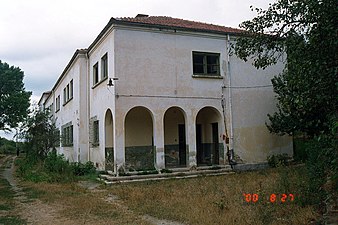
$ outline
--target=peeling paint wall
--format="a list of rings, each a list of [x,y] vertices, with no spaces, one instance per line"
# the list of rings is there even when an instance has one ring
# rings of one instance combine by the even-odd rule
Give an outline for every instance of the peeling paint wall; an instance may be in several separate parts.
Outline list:
[[[246,62],[240,60],[233,55],[230,59],[231,66],[232,90],[232,102],[234,134],[234,149],[236,154],[239,155],[244,162],[261,162],[266,161],[268,155],[286,153],[291,156],[293,155],[292,144],[292,138],[288,136],[278,136],[270,133],[264,123],[269,123],[267,113],[272,114],[276,109],[276,100],[271,83],[271,79],[282,71],[284,66],[281,61],[276,65],[268,67],[264,70],[260,69],[258,70],[251,65],[252,61]]]

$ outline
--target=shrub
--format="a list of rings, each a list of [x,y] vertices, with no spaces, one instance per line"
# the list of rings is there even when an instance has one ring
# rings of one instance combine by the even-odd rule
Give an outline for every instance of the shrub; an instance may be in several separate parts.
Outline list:
[[[96,170],[92,162],[88,162],[84,164],[80,163],[71,163],[65,159],[63,155],[58,155],[55,153],[49,153],[44,161],[38,160],[33,160],[29,157],[24,159],[18,159],[16,163],[18,167],[17,173],[26,180],[37,182],[43,182],[41,181],[50,182],[69,182],[77,180],[81,176],[87,175],[96,174]]]
[[[280,154],[268,156],[267,159],[269,166],[273,168],[277,167],[284,166],[288,165],[288,159],[290,159],[290,158],[287,154],[283,153],[285,154]]]
[[[314,139],[308,143],[307,148],[308,159],[306,163],[308,179],[308,183],[306,191],[306,195],[304,199],[304,204],[314,204],[319,205],[319,203],[324,201],[328,196],[332,195],[337,194],[338,184],[337,169],[338,171],[338,164],[337,157],[338,159],[337,147],[338,145],[336,136],[322,135],[319,137]]]
[[[96,169],[93,163],[89,161],[84,164],[79,162],[74,162],[70,164],[72,168],[74,176],[82,176],[90,174],[94,174],[96,171]]]
[[[16,154],[16,149],[15,147],[11,145],[6,144],[1,146],[0,147],[0,154]]]

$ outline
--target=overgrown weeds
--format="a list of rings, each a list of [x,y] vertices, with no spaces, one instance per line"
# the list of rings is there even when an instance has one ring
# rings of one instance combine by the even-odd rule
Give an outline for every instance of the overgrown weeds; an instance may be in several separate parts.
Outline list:
[[[130,184],[124,184],[112,187],[110,190],[114,195],[118,195],[129,208],[143,214],[148,214],[157,217],[194,225],[225,224],[307,224],[318,216],[312,207],[304,207],[296,203],[305,195],[299,188],[299,180],[301,180],[305,169],[304,167],[284,167],[265,170],[264,172],[259,171],[240,173],[231,175],[212,177],[202,177],[191,179],[186,179],[146,182]],[[250,198],[247,202],[244,194],[257,195],[257,199]],[[284,194],[288,197],[284,198]]]
[[[50,152],[44,160],[33,160],[28,157],[15,160],[18,167],[17,172],[24,180],[36,182],[70,182],[75,181],[85,176],[96,176],[96,170],[92,162],[88,162],[84,164],[79,162],[70,162],[65,159],[63,155],[57,155],[56,153]]]

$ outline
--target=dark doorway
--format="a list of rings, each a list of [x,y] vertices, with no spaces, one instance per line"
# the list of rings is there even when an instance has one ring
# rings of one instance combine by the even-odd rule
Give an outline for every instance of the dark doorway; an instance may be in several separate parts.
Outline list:
[[[184,166],[186,165],[186,139],[185,128],[185,124],[180,124],[178,125],[179,143],[179,165]]]
[[[219,150],[218,131],[218,123],[212,123],[212,163],[215,164],[219,164]]]
[[[203,153],[202,136],[202,128],[201,124],[196,124],[196,142],[197,158],[197,164],[201,164],[202,162],[203,157]]]

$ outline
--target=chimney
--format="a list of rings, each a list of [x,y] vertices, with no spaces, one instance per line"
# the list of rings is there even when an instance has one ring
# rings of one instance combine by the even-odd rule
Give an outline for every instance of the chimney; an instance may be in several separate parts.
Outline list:
[[[134,18],[138,18],[149,17],[149,15],[145,14],[136,14],[138,15]]]

